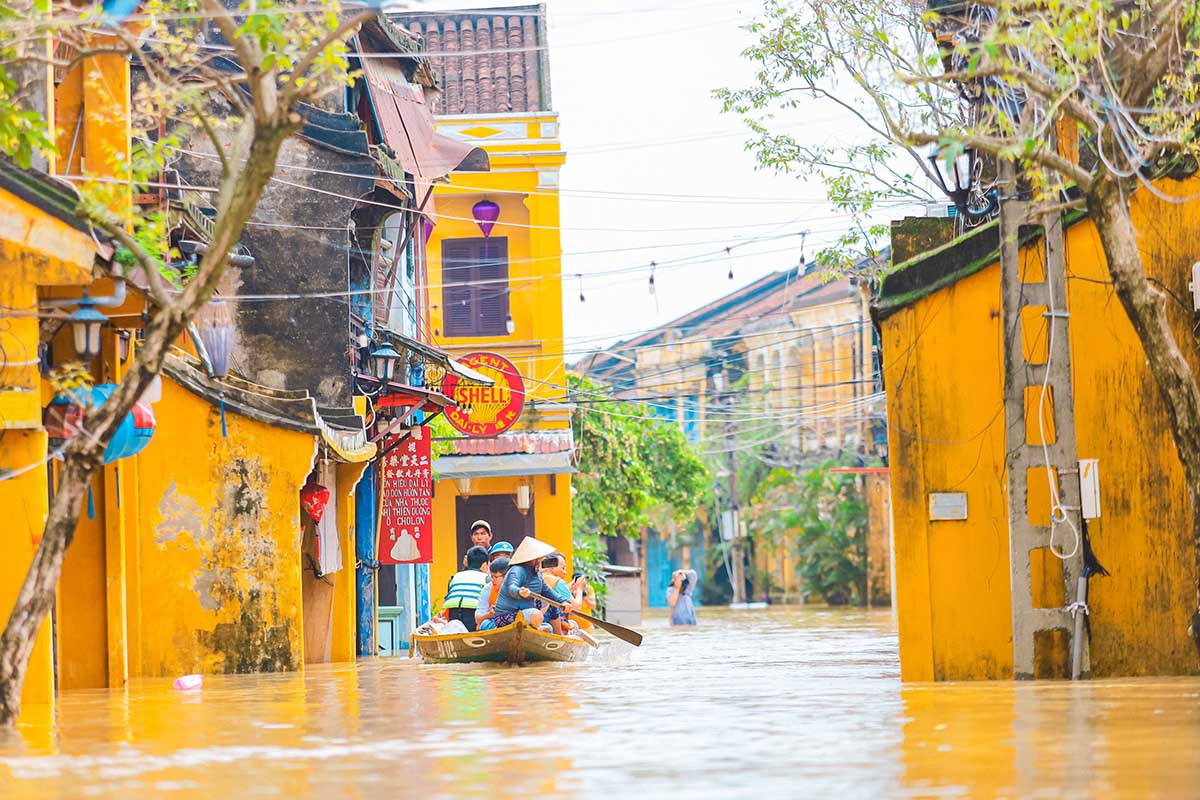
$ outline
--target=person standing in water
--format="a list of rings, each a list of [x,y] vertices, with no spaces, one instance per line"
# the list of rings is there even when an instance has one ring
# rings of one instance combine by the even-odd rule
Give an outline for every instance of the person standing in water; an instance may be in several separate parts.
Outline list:
[[[698,579],[697,573],[693,570],[677,570],[673,575],[667,593],[667,600],[671,610],[671,625],[697,625],[697,620],[692,595]]]

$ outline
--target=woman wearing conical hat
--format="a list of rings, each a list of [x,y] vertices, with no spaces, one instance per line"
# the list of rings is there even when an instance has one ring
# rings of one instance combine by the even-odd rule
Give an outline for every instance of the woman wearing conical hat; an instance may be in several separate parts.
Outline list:
[[[511,557],[509,566],[493,609],[495,625],[498,629],[512,624],[520,613],[531,627],[537,627],[541,624],[544,616],[532,594],[549,595],[551,590],[542,581],[539,569],[541,559],[555,552],[555,548],[532,537],[524,537]]]

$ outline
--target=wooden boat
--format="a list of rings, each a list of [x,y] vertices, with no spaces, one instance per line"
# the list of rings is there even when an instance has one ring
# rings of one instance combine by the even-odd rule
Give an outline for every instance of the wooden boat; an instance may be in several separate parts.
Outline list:
[[[438,663],[504,662],[517,664],[540,661],[573,662],[585,660],[593,646],[582,639],[572,636],[560,636],[532,628],[519,616],[514,623],[503,628],[486,631],[435,635],[413,634],[410,638],[410,657],[418,651],[425,662]]]

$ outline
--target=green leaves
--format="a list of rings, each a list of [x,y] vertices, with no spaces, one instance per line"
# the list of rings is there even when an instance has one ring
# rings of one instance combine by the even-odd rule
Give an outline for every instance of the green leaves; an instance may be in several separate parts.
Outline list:
[[[679,523],[692,518],[706,495],[711,479],[708,469],[676,424],[650,418],[648,409],[622,402],[606,402],[612,396],[606,387],[587,378],[569,374],[570,398],[578,404],[573,422],[579,474],[572,480],[576,493],[571,503],[577,563],[581,552],[599,552],[605,549],[599,537],[619,535],[636,538],[648,523],[651,510],[663,509]]]

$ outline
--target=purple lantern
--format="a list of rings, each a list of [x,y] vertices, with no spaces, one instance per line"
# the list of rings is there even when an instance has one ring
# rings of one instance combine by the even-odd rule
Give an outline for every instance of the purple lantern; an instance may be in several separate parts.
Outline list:
[[[431,236],[435,226],[435,223],[427,216],[422,216],[423,243],[427,244]]]
[[[499,217],[500,209],[496,203],[486,199],[474,204],[472,211],[473,217],[479,226],[485,238],[489,236],[495,224]]]

